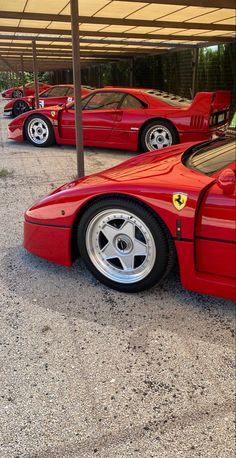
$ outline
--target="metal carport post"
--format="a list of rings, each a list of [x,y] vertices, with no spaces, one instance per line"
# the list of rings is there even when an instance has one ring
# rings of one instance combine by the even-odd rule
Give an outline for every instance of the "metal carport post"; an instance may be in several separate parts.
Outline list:
[[[78,4],[78,0],[70,0],[71,18],[72,45],[73,69],[74,93],[75,119],[76,143],[77,165],[77,173],[78,177],[84,176],[84,152],[83,141],[82,118],[81,95],[81,75],[80,54],[79,15]]]
[[[32,42],[33,60],[34,81],[35,87],[35,102],[36,108],[39,108],[39,93],[38,76],[37,60],[36,47],[36,43],[34,39]]]
[[[22,82],[23,92],[23,96],[25,96],[25,80],[24,65],[24,61],[23,54],[21,54],[21,76]]]

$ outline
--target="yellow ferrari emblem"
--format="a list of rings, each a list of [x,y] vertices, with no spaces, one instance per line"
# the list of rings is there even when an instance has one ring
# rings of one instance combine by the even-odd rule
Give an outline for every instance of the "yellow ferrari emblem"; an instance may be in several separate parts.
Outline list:
[[[51,111],[51,116],[54,117],[55,115],[55,111]]]
[[[174,206],[178,211],[182,210],[185,206],[187,202],[187,198],[188,198],[187,194],[181,193],[173,193],[172,200]]]

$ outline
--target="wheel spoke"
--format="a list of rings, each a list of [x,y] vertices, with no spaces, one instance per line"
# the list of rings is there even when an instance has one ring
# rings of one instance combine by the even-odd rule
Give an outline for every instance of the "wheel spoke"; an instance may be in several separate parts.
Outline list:
[[[105,236],[108,241],[108,242],[112,242],[115,236],[118,234],[119,230],[116,228],[108,224],[106,224],[101,230],[101,231]]]
[[[148,249],[146,244],[136,239],[135,239],[133,243],[133,251],[135,255],[140,256],[147,256]]]
[[[119,259],[123,267],[124,271],[133,270],[134,268],[134,256],[133,251],[132,253],[121,256],[119,256]]]
[[[151,143],[153,147],[158,145],[157,136],[158,136],[158,132],[156,131],[154,132],[153,133],[153,138],[151,139]]]
[[[113,244],[108,242],[106,246],[101,249],[101,251],[105,259],[109,259],[116,258],[117,256],[117,252],[114,247]]]
[[[126,220],[119,230],[119,232],[121,232],[128,236],[132,239],[134,238],[134,234],[135,228],[134,223],[129,220],[127,222]]]

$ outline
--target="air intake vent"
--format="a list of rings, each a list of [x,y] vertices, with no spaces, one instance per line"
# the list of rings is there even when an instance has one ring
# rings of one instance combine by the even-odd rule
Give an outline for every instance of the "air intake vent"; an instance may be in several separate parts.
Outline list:
[[[193,115],[195,116],[191,116],[191,125],[190,123],[191,128],[195,128],[199,129],[203,128],[204,122],[204,117],[200,115]]]

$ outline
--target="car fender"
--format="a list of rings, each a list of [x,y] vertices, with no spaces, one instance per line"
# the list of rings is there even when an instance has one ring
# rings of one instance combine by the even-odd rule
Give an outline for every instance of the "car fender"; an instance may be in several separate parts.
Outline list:
[[[188,189],[189,185],[180,184],[173,187],[171,180],[168,185],[165,183],[157,188],[156,183],[149,178],[149,182],[140,184],[137,180],[132,183],[114,183],[114,180],[105,179],[97,183],[92,177],[73,182],[68,185],[63,186],[29,209],[26,213],[26,219],[30,222],[63,226],[72,227],[78,219],[80,212],[85,210],[87,205],[91,205],[93,201],[102,197],[114,195],[120,195],[137,200],[141,202],[152,210],[161,218],[167,227],[173,238],[179,238],[193,240],[194,238],[195,216],[199,198],[203,189],[212,179],[203,175],[203,180],[199,179],[198,186],[192,187]],[[186,205],[180,211],[176,209],[173,203],[173,195],[180,194],[186,195]]]

